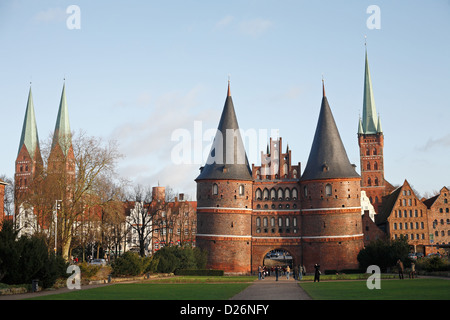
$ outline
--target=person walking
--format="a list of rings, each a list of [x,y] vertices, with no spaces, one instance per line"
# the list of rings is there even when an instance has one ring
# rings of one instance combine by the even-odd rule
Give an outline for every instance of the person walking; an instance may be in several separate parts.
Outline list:
[[[298,275],[298,279],[299,281],[302,280],[303,274],[303,267],[299,265],[298,267],[299,269]]]
[[[260,266],[258,266],[258,280],[261,280],[262,278],[262,267]]]
[[[278,267],[275,267],[275,269],[276,281],[278,281],[278,277],[279,271]]]
[[[321,275],[320,269],[320,265],[316,264],[314,265],[315,271],[314,277],[314,281],[315,283],[317,279],[317,282],[320,282],[320,273]]]
[[[410,278],[414,279],[415,277],[415,272],[416,274],[415,269],[415,263],[413,262],[412,261],[411,266]]]
[[[286,269],[286,274],[287,280],[289,280],[290,272],[290,268],[288,265]]]
[[[403,276],[404,266],[401,260],[399,259],[398,258],[397,264],[399,275],[399,279],[403,279]]]

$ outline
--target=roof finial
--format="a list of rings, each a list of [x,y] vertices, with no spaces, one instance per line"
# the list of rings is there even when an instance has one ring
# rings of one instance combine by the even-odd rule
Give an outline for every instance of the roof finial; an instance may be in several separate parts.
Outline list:
[[[327,96],[325,95],[324,80],[323,73],[322,75],[322,79],[323,93],[323,97]]]
[[[230,97],[231,96],[230,89],[230,74],[228,74],[228,89],[227,96]]]

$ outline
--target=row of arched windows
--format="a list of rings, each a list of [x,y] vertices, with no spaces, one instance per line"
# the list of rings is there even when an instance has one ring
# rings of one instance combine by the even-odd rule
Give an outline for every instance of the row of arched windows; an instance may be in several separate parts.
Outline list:
[[[262,191],[259,187],[255,193],[255,199],[258,200],[297,200],[298,198],[298,191],[295,187],[291,189],[287,188],[283,189],[279,187],[277,191],[275,188],[270,189],[264,188]]]
[[[367,171],[368,170],[378,170],[378,163],[376,162],[373,163],[373,165],[372,167],[371,162],[367,162],[366,167]],[[373,167],[373,169],[371,168]]]
[[[371,155],[371,151],[372,151],[372,155],[377,155],[378,153],[377,149],[375,148],[372,149],[368,148],[366,150],[366,156],[370,156]]]
[[[269,225],[269,218],[270,220],[270,226],[273,227],[277,226],[280,227],[290,227],[292,222],[292,227],[297,227],[297,217],[289,218],[291,217],[278,217],[278,220],[274,217],[262,217],[264,218],[257,217],[256,220],[256,226],[259,227],[263,226],[264,227],[268,227]]]
[[[367,180],[367,186],[379,186],[379,180],[380,179],[376,178],[372,180],[373,179],[369,177]]]

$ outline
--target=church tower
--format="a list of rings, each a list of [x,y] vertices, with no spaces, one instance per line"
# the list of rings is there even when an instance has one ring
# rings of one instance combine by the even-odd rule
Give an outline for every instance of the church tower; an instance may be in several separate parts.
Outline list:
[[[197,225],[196,246],[208,251],[208,257],[207,268],[223,270],[228,273],[247,274],[251,272],[251,224],[252,202],[252,189],[253,179],[241,135],[230,91],[230,84],[228,81],[228,91],[223,110],[218,127],[207,162],[201,169],[200,175],[196,178],[197,188]]]
[[[18,153],[15,164],[15,176],[16,196],[20,198],[23,193],[28,190],[30,184],[38,172],[42,169],[43,163],[39,143],[39,139],[37,127],[31,87],[30,87],[24,120],[22,130],[19,146]]]
[[[313,265],[317,263],[324,269],[333,269],[337,270],[358,268],[357,255],[363,245],[363,239],[360,196],[360,176],[355,170],[355,166],[350,163],[338,130],[323,87],[323,95],[319,117],[315,134],[306,167],[300,179],[301,209],[302,218],[301,223],[303,262],[307,270],[313,270]]]
[[[75,175],[75,160],[72,142],[72,134],[70,128],[69,116],[65,90],[65,83],[63,87],[55,126],[52,144],[50,154],[48,160],[48,170],[49,174],[56,173],[63,173],[68,178]]]
[[[377,214],[381,208],[383,196],[387,194],[390,184],[384,179],[384,161],[383,157],[384,137],[381,125],[381,119],[377,114],[372,86],[367,54],[367,49],[366,47],[365,58],[364,95],[363,102],[363,117],[359,119],[358,134],[358,139],[360,150],[361,190],[366,192],[367,196],[374,207]]]

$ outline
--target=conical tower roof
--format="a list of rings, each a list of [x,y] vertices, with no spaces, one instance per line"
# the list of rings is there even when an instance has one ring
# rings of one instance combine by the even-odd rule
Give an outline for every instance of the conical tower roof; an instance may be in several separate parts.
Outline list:
[[[52,146],[52,150],[58,143],[65,156],[67,156],[67,153],[70,148],[72,143],[71,140],[71,132],[70,128],[68,108],[66,99],[65,88],[65,83],[63,86],[59,108],[58,114],[57,116],[53,139]]]
[[[228,81],[228,91],[223,110],[218,127],[207,162],[204,167],[200,168],[201,172],[195,181],[208,179],[221,180],[252,180],[251,172],[241,135],[230,91],[230,84]]]
[[[25,115],[22,130],[18,153],[19,154],[24,144],[30,156],[34,160],[36,160],[36,153],[40,152],[38,132],[37,129],[35,114],[33,101],[31,87],[30,87]]]
[[[306,167],[301,178],[301,181],[324,179],[349,178],[356,178],[360,177],[353,166],[350,162],[343,144],[327,99],[325,95],[325,91],[323,88],[323,95],[319,117],[314,138]]]

